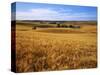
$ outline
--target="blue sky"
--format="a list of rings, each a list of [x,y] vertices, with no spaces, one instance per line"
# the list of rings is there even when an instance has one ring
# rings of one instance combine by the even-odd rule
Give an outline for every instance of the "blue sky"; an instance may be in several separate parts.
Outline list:
[[[82,6],[66,5],[51,4],[35,3],[29,3],[17,2],[16,5],[16,19],[19,20],[63,20],[74,21],[72,20],[77,21],[82,21],[80,20],[84,21],[93,20],[97,20],[97,9],[96,7]]]

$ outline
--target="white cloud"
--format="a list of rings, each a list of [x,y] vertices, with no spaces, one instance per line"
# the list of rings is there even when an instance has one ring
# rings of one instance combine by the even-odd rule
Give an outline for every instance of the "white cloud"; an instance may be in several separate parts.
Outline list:
[[[20,11],[16,12],[16,16],[18,16],[15,18],[20,19],[36,19],[34,20],[39,19],[53,19],[51,17],[56,15],[59,14],[59,13],[53,10],[47,9],[33,9],[29,10],[25,12],[21,11],[19,12]]]
[[[30,10],[31,12],[36,14],[39,15],[45,15],[52,14],[50,15],[57,14],[59,13],[53,10],[47,9],[42,9],[38,8],[40,9],[32,9]]]
[[[49,9],[37,8],[39,9],[31,9],[27,11],[17,11],[16,14],[16,19],[19,20],[72,20],[82,17],[80,18],[89,16],[89,14],[82,12],[84,13],[80,12],[82,13],[73,13],[72,10],[69,10],[64,12],[64,10],[61,11],[60,9],[60,11]]]

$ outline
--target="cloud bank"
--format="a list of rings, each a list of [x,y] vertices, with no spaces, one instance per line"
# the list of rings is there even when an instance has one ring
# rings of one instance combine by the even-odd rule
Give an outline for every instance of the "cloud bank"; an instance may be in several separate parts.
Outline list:
[[[59,10],[55,10],[47,8],[33,8],[35,9],[30,9],[26,11],[16,11],[16,19],[19,20],[95,20],[93,19],[97,18],[89,13],[85,12],[80,12],[76,13],[72,11],[74,10],[65,10],[63,9]]]

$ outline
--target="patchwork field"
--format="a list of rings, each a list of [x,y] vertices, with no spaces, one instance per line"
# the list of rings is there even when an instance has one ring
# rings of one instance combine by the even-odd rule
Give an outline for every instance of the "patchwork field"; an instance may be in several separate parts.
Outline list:
[[[80,28],[44,28],[39,28],[39,27],[35,30],[36,29],[32,29],[32,26],[17,24],[16,27],[16,68],[17,72],[22,72],[41,71],[58,70],[76,69],[87,68],[93,68],[97,67],[97,31],[96,31],[97,29],[96,25],[84,25]]]

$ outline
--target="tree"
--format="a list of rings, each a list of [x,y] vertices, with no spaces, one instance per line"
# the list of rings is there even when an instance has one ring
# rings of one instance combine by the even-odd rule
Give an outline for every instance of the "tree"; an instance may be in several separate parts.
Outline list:
[[[57,24],[57,27],[60,27],[60,24]]]
[[[35,25],[32,29],[36,30],[36,26]]]

